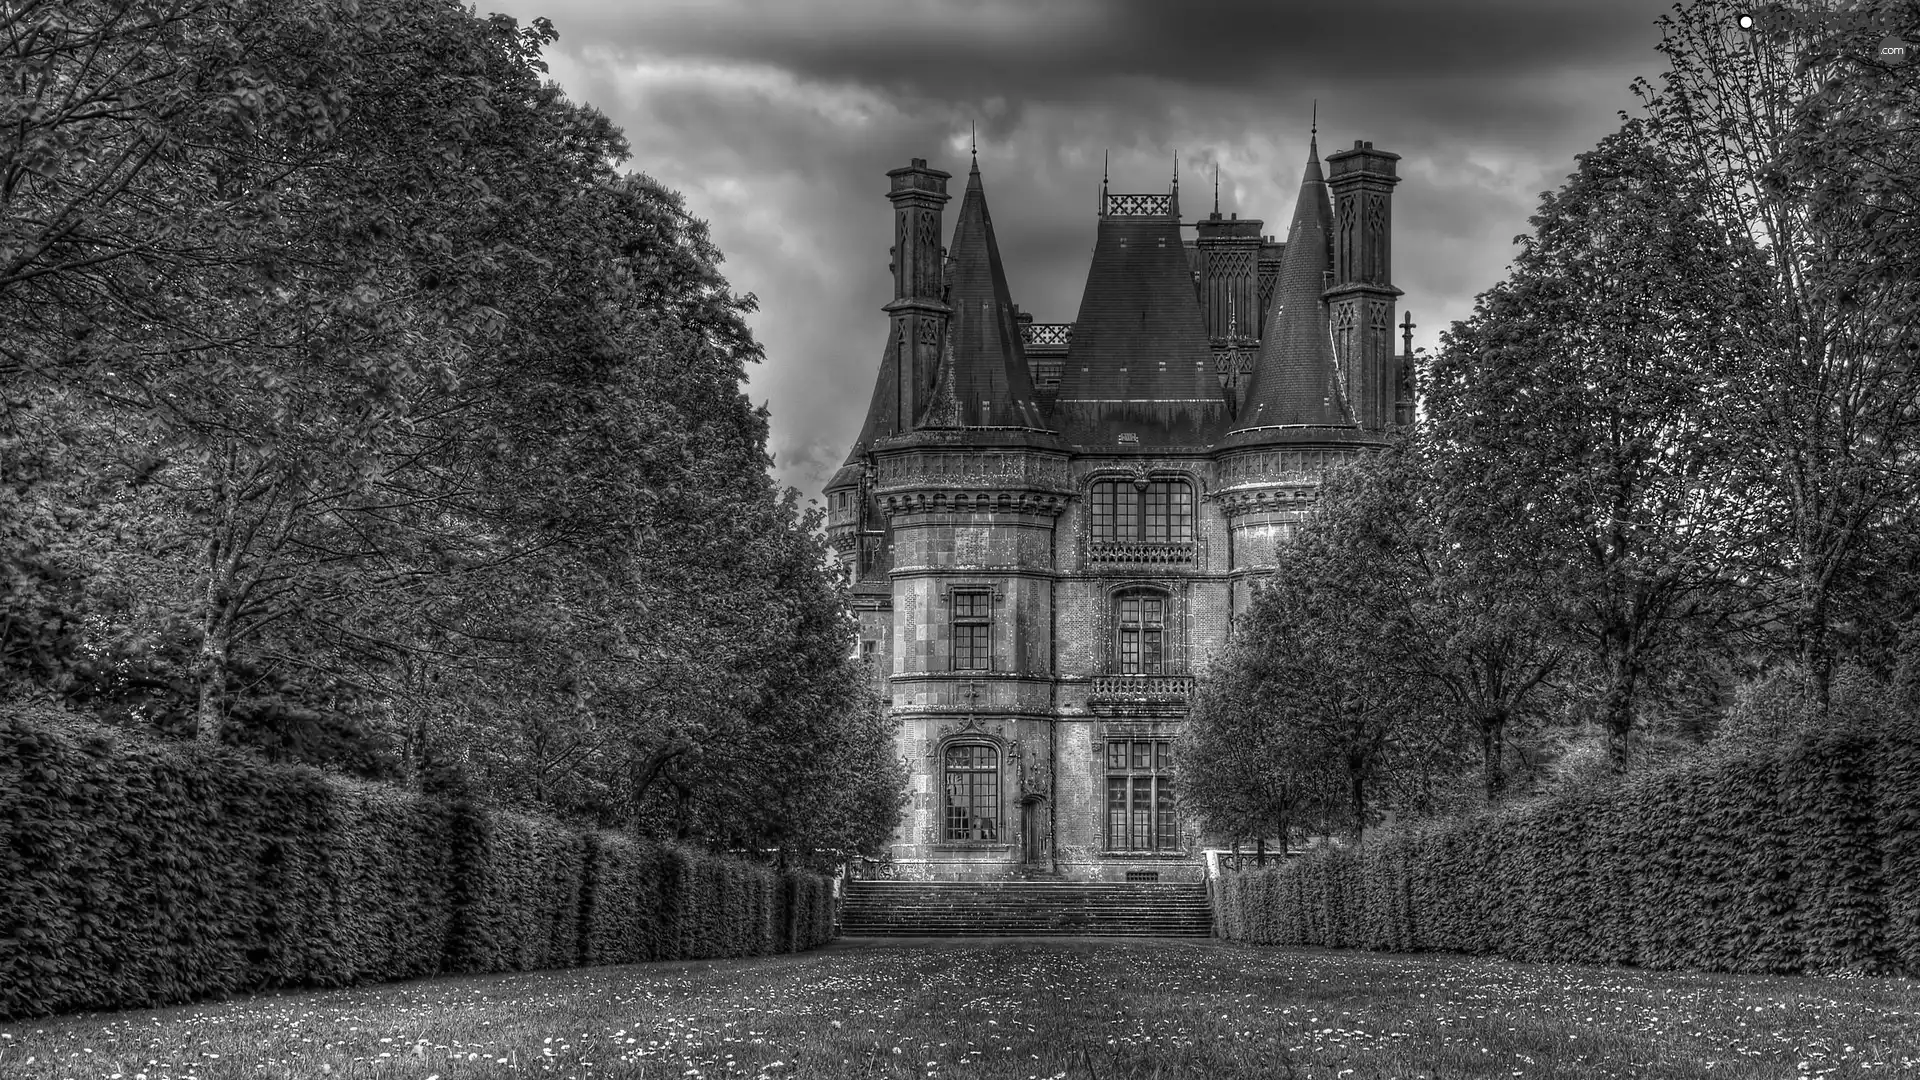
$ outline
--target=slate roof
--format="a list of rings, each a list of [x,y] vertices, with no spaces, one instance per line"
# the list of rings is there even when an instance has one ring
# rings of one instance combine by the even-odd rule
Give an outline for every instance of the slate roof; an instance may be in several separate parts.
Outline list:
[[[1327,309],[1322,297],[1331,263],[1332,220],[1329,193],[1313,141],[1285,246],[1256,366],[1231,430],[1238,432],[1256,428],[1312,426],[1349,426],[1354,423],[1342,394],[1334,361]]]
[[[1068,442],[1090,445],[1118,444],[1120,434],[1131,433],[1141,446],[1200,445],[1212,442],[1226,426],[1227,405],[1213,366],[1201,308],[1194,290],[1190,257],[1180,235],[1177,200],[1170,200],[1170,214],[1136,215],[1103,214],[1097,228],[1095,249],[1050,419]]]
[[[946,271],[948,303],[953,312],[935,393],[935,408],[951,404],[951,426],[1048,427],[1032,384],[1019,330],[976,159],[958,214]]]
[[[895,357],[897,349],[893,334],[890,330],[883,349],[872,397],[860,431],[847,459],[846,468],[851,468],[874,443],[876,439],[894,433],[897,427],[896,416],[898,412],[899,390]],[[837,473],[836,478],[829,488],[840,486],[840,479]]]

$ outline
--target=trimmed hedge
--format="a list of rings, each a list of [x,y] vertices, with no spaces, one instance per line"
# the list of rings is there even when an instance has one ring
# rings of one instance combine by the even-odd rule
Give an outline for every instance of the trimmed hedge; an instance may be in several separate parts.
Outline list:
[[[1386,833],[1358,848],[1322,847],[1279,868],[1226,874],[1216,885],[1216,930],[1221,936],[1251,942],[1496,955],[1517,960],[1767,973],[1843,972],[1920,974],[1920,717],[1895,715],[1796,737],[1789,745],[1718,753],[1603,788],[1586,789],[1495,812]]]
[[[834,900],[830,880],[602,832],[583,833],[552,821],[326,777],[310,768],[269,766],[227,748],[149,741],[55,712],[30,717],[14,711],[0,717],[0,1018],[163,1005],[273,986],[338,986],[456,972],[475,973],[795,951],[820,945],[833,937]]]

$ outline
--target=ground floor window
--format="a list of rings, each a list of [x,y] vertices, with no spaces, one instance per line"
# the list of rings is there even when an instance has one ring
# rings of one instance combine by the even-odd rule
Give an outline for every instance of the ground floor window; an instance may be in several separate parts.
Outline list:
[[[944,839],[950,842],[997,841],[1000,811],[998,751],[993,746],[977,744],[950,745],[945,751],[944,766],[945,816]]]
[[[1180,849],[1175,815],[1171,743],[1163,740],[1110,740],[1107,745],[1107,849],[1114,851],[1174,851]]]

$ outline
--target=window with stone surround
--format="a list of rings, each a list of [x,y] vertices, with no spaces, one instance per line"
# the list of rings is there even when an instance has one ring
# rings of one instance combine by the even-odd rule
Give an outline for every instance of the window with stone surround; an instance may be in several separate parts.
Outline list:
[[[952,592],[950,596],[950,614],[951,671],[983,671],[991,668],[991,623],[992,595],[990,591],[965,589]]]
[[[998,841],[1000,811],[999,754],[996,746],[980,743],[951,744],[945,749],[943,767],[944,799],[943,803],[944,825],[942,835],[946,842]]]
[[[1089,498],[1090,512],[1089,539],[1096,544],[1119,543],[1185,544],[1193,543],[1193,498],[1191,486],[1183,481],[1158,480],[1141,485],[1131,480],[1101,480],[1092,485]]]
[[[1107,850],[1119,852],[1173,852],[1180,849],[1174,802],[1172,744],[1167,740],[1117,739],[1107,741]]]
[[[1114,599],[1116,635],[1114,660],[1117,674],[1161,674],[1165,669],[1165,625],[1167,597],[1160,592],[1137,590],[1119,593]]]

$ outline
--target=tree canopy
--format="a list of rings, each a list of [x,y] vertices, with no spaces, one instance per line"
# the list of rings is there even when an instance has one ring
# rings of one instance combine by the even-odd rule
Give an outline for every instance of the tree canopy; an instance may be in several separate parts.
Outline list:
[[[248,743],[271,755],[433,783],[454,778],[498,799],[720,844],[794,849],[871,847],[893,828],[899,770],[852,666],[853,638],[814,514],[766,478],[766,418],[740,390],[760,351],[745,322],[755,302],[729,289],[708,232],[671,190],[619,167],[629,151],[617,128],[546,81],[540,54],[556,33],[443,1],[25,0],[0,12],[0,43],[11,75],[0,95],[0,312],[0,392],[5,403],[4,673],[12,685],[163,734]]]

